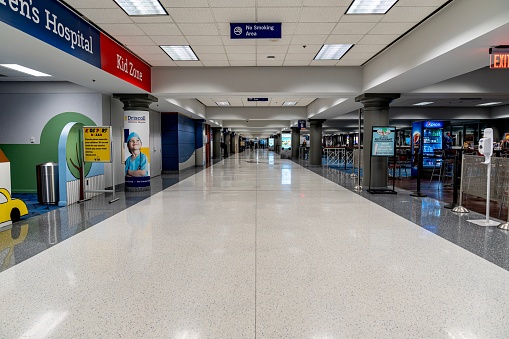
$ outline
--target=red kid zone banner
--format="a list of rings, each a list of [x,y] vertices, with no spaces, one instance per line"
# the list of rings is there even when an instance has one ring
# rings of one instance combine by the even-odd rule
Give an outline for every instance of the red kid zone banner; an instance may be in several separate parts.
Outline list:
[[[101,64],[101,69],[123,80],[149,92],[151,92],[151,71],[150,67],[141,61],[131,53],[124,49],[108,37],[101,33],[100,38]]]

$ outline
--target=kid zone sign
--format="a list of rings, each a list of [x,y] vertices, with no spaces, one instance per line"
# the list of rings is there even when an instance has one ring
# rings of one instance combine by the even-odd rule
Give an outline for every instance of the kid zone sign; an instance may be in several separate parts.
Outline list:
[[[505,46],[503,47],[494,47],[489,49],[490,57],[490,68],[501,69],[505,69],[509,68],[509,46]]]
[[[0,21],[5,23],[23,32],[119,78],[149,92],[151,91],[151,74],[150,67],[105,35],[85,21],[78,15],[56,0],[0,0]]]

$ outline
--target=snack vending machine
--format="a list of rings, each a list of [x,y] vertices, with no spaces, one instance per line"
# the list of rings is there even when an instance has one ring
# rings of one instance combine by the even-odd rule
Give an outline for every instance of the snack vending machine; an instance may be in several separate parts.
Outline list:
[[[435,152],[435,150],[443,150],[443,135],[444,121],[422,121],[412,123],[412,132],[413,152],[412,156],[413,160],[412,172],[412,176],[417,176],[417,162],[415,150],[418,149],[423,158],[423,168],[431,168],[439,166],[441,161],[441,152],[439,151]]]

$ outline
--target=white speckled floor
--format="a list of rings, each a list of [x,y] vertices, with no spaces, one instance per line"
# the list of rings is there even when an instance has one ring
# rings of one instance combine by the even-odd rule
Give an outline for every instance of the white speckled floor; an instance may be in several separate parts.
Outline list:
[[[0,338],[7,338],[256,338],[501,338],[509,336],[509,296],[506,292],[509,281],[509,272],[441,238],[389,211],[288,160],[283,160],[260,151],[257,164],[252,152],[237,154],[177,184],[5,271],[0,274]]]

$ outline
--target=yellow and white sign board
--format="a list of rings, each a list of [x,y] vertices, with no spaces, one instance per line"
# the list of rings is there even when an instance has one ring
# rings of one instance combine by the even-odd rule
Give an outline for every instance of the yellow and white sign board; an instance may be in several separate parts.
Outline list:
[[[85,126],[83,130],[84,158],[84,162],[88,162],[107,163],[111,162],[112,157],[111,142],[111,126]]]

